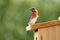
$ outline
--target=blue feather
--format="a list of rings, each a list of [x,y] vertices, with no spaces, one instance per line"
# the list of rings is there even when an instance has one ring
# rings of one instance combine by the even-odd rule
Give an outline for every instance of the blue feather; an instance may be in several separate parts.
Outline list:
[[[28,18],[28,22],[29,22],[32,15],[32,14],[31,12]]]

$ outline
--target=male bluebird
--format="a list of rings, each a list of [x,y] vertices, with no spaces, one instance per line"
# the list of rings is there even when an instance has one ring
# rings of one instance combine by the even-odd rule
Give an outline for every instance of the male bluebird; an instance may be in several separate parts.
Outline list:
[[[36,8],[31,8],[31,10],[30,8],[31,12],[28,19],[28,26],[26,27],[26,31],[30,30],[30,26],[34,24],[35,24],[35,21],[36,23],[38,16],[39,18],[38,13],[38,12]]]

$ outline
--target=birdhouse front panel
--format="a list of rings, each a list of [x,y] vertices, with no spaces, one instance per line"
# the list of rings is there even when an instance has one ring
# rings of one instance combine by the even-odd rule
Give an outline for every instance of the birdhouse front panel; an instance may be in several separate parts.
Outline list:
[[[60,40],[60,25],[57,25],[52,27],[51,25],[51,27],[38,29],[38,31],[34,33],[34,40]]]

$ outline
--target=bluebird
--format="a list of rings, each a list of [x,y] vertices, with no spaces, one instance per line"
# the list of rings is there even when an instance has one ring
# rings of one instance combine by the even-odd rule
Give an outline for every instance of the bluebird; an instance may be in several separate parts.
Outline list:
[[[36,8],[31,8],[31,10],[30,8],[31,12],[28,19],[28,25],[32,25],[35,24],[35,21],[36,23],[38,16],[39,18],[38,13],[38,12]]]
[[[29,9],[31,10],[31,12],[28,19],[28,27],[27,25],[26,30],[29,30],[30,26],[34,24],[35,24],[35,21],[36,23],[38,16],[39,18],[38,14],[38,10],[37,9],[33,7],[34,8]]]

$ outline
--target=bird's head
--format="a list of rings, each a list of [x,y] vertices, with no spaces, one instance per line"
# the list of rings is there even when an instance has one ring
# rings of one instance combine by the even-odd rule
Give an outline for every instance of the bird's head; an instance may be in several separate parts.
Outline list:
[[[29,9],[33,12],[37,12],[37,9],[33,7]]]

